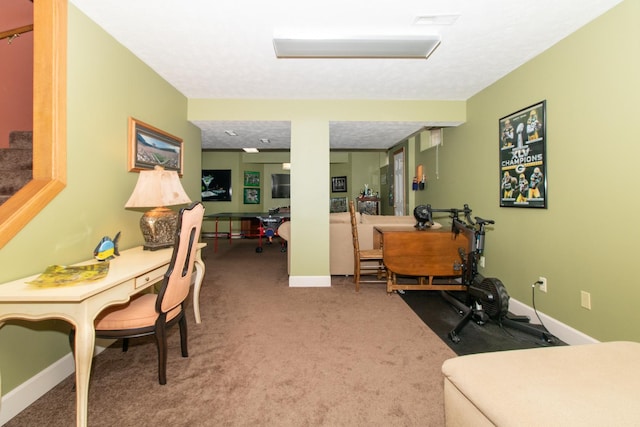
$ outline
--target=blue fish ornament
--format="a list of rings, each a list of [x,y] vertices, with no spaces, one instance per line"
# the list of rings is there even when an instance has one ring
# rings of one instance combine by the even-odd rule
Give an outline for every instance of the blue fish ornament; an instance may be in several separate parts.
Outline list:
[[[120,232],[118,232],[113,239],[106,236],[102,238],[94,250],[94,256],[96,260],[101,261],[107,261],[114,258],[119,255],[118,245],[118,241],[120,236]]]

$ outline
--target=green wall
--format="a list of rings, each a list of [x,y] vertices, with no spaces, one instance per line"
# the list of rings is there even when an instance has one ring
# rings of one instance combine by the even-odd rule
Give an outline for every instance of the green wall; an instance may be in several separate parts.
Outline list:
[[[313,286],[329,286],[329,244],[326,238],[329,234],[330,166],[329,123],[333,121],[412,121],[421,122],[462,123],[466,120],[465,101],[459,101],[307,100],[224,99],[189,99],[188,120],[286,120],[291,122],[291,205],[292,209],[291,244],[297,249],[291,253],[290,285],[294,286],[308,279],[315,282]],[[380,163],[376,169],[379,175]],[[315,242],[311,246],[305,242]],[[348,188],[354,187],[348,183]]]
[[[467,124],[444,132],[444,145],[438,149],[440,180],[434,178],[436,150],[432,149],[418,154],[419,160],[426,165],[430,178],[426,191],[418,192],[417,203],[430,203],[435,207],[460,207],[467,202],[478,216],[495,219],[495,228],[487,233],[485,275],[501,278],[513,298],[532,306],[532,284],[540,275],[548,278],[548,293],[535,292],[535,304],[540,311],[599,340],[640,340],[636,302],[640,299],[640,289],[633,275],[635,249],[640,241],[640,228],[634,222],[640,206],[635,187],[640,146],[635,128],[640,94],[640,2],[626,1],[467,101]],[[547,143],[548,209],[499,208],[498,118],[545,99],[547,103]],[[580,290],[591,292],[592,310],[580,306]]]
[[[67,187],[13,239],[0,250],[0,283],[41,272],[50,264],[68,264],[92,258],[92,250],[103,235],[111,236],[121,230],[120,248],[124,249],[144,243],[138,225],[141,211],[124,210],[124,205],[136,183],[138,174],[127,171],[127,119],[132,116],[184,139],[184,167],[183,186],[193,200],[199,200],[201,160],[200,130],[186,121],[187,99],[70,4],[68,30],[68,96]],[[69,352],[67,324],[61,321],[33,322],[10,321],[0,329],[0,366],[3,395]]]
[[[347,192],[330,192],[330,197],[346,197],[348,201],[357,198],[366,185],[374,192],[381,192],[380,179],[380,168],[386,164],[386,152],[382,152],[377,150],[357,150],[355,151],[345,152],[341,151],[337,153],[346,154],[342,161],[334,162],[332,157],[332,161],[330,167],[330,173],[331,177],[342,176],[347,176]],[[328,180],[329,187],[331,182]]]
[[[260,155],[249,155],[240,152],[226,151],[204,151],[202,155],[202,169],[211,169],[231,170],[231,176],[232,194],[231,201],[204,202],[206,214],[229,212],[266,212],[270,209],[290,206],[290,199],[272,199],[271,194],[271,174],[289,174],[288,170],[283,170],[282,163],[289,161],[289,153],[260,153]],[[260,187],[252,187],[260,189],[260,204],[244,204],[244,171],[258,172],[260,176]],[[211,220],[203,223],[203,229],[206,233],[215,231],[215,221]],[[234,232],[240,229],[239,221],[233,221]],[[220,230],[225,231],[229,230],[226,222]]]
[[[482,273],[503,279],[513,297],[530,305],[531,283],[542,275],[548,277],[548,294],[537,293],[536,305],[543,312],[600,340],[621,339],[639,340],[634,303],[640,294],[629,270],[639,232],[625,217],[632,216],[639,203],[634,196],[635,170],[633,162],[640,149],[634,129],[640,70],[640,34],[636,24],[640,18],[639,2],[627,1],[465,102],[461,101],[379,101],[187,100],[71,5],[69,13],[68,127],[68,187],[0,251],[0,283],[39,272],[51,263],[67,264],[87,259],[100,237],[122,231],[122,249],[142,244],[138,226],[139,213],[122,208],[138,176],[127,171],[127,118],[131,116],[184,138],[185,168],[182,182],[192,199],[199,200],[201,162],[213,165],[200,151],[200,132],[186,120],[292,120],[292,173],[293,240],[313,241],[315,245],[300,245],[292,255],[292,275],[325,276],[328,272],[328,210],[330,167],[327,124],[332,120],[431,121],[467,123],[444,132],[444,146],[439,148],[439,180],[435,176],[435,149],[419,153],[415,143],[407,143],[413,163],[424,163],[429,179],[426,190],[410,195],[416,202],[448,207],[469,203],[477,215],[497,220],[487,239],[487,266]],[[547,100],[549,208],[544,210],[498,208],[498,118],[543,99]],[[12,322],[0,329],[0,367],[4,394],[69,352],[64,322]],[[579,290],[592,292],[592,311],[580,307]],[[241,182],[240,160],[234,181]],[[240,209],[239,203],[217,211]],[[255,163],[256,167],[267,173],[267,165]],[[218,208],[207,204],[207,213]],[[389,168],[380,163],[383,172]]]

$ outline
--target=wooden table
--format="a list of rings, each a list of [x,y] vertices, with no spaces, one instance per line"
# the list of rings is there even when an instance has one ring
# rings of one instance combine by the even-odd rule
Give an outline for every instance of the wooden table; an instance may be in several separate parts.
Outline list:
[[[161,281],[171,260],[173,248],[150,251],[144,250],[141,246],[120,252],[120,256],[110,261],[108,276],[101,280],[89,283],[62,287],[42,288],[27,284],[39,275],[35,275],[0,285],[0,323],[7,319],[20,319],[33,321],[47,319],[62,319],[73,325],[76,331],[75,337],[76,413],[77,426],[87,426],[88,392],[90,372],[95,343],[95,332],[94,321],[97,315],[108,306],[128,302],[131,296],[140,292]],[[199,242],[195,263],[194,308],[196,323],[200,323],[199,296],[205,270],[201,255],[201,249],[207,245]]]
[[[387,273],[387,292],[391,293],[395,290],[438,290],[463,291],[467,288],[460,283],[461,273],[461,260],[458,249],[463,247],[466,253],[470,250],[470,244],[466,236],[461,234],[455,235],[447,228],[419,230],[412,226],[390,225],[374,227],[374,247],[381,247],[383,251],[383,260]],[[408,276],[415,277],[417,283],[398,283],[398,276]]]

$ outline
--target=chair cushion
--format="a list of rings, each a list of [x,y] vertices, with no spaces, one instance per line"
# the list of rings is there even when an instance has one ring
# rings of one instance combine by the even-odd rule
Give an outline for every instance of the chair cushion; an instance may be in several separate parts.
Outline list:
[[[367,259],[382,260],[383,256],[382,250],[380,249],[370,249],[368,250],[361,250],[360,253],[360,259]]]
[[[158,316],[155,307],[157,296],[156,294],[141,294],[133,297],[128,303],[109,307],[102,311],[95,320],[95,331],[119,330],[134,329],[148,327],[154,325]],[[167,322],[175,317],[181,312],[181,306],[178,306],[167,314]]]

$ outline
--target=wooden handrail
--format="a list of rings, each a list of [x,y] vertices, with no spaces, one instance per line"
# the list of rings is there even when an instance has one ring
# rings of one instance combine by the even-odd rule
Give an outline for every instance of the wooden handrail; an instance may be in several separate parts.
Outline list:
[[[7,38],[12,37],[28,32],[33,31],[33,24],[25,26],[24,26],[9,30],[0,32],[0,40]]]

